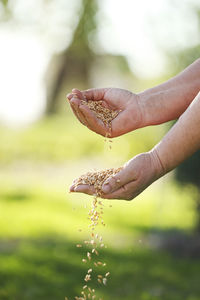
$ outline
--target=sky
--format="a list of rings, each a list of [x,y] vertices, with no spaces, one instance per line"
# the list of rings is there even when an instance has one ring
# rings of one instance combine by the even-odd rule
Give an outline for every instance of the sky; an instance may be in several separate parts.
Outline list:
[[[14,21],[0,23],[0,75],[1,89],[0,112],[0,120],[12,126],[20,126],[34,121],[41,115],[45,108],[45,86],[44,77],[48,63],[52,54],[61,51],[67,47],[71,41],[73,29],[77,25],[79,8],[81,1],[51,0],[47,10],[43,8],[42,0],[11,0],[10,4],[14,15]],[[187,8],[187,2],[194,3],[200,3],[195,0],[172,1],[168,0],[100,0],[100,10],[97,15],[99,27],[98,36],[96,47],[109,53],[126,55],[133,71],[138,77],[145,78],[156,77],[163,74],[167,61],[163,49],[174,51],[195,45],[199,43],[197,19]],[[0,5],[0,18],[2,9]]]

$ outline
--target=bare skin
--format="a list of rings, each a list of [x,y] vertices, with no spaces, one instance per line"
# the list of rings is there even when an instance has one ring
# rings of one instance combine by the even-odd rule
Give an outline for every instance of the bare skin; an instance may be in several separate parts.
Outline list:
[[[138,94],[135,94],[126,90],[115,88],[109,88],[91,89],[83,91],[79,91],[78,89],[73,89],[71,93],[67,95],[71,107],[74,113],[80,122],[96,133],[106,136],[107,129],[101,121],[95,117],[94,113],[86,106],[81,104],[81,99],[92,100],[96,101],[101,100],[103,101],[105,106],[121,111],[117,117],[112,122],[112,128],[111,137],[116,137],[142,127],[159,124],[176,119],[183,113],[190,104],[198,92],[200,84],[200,58],[181,73],[164,83],[155,87]]]
[[[178,118],[180,118],[176,123],[161,141],[151,151],[138,155],[125,164],[123,170],[105,182],[102,188],[104,194],[102,198],[111,199],[119,199],[130,200],[134,198],[156,180],[173,169],[200,148],[200,92],[200,61],[199,59],[177,76],[159,86],[144,92],[138,95],[127,93],[127,91],[118,89],[95,89],[81,92],[75,89],[72,94],[68,95],[70,104],[75,112],[84,124],[94,131],[103,135],[105,133],[100,125],[95,125],[95,117],[90,115],[90,110],[86,115],[79,102],[82,96],[88,99],[99,100],[103,99],[109,105],[118,109],[122,109],[122,111],[112,123],[113,126],[112,137],[118,136],[122,134],[141,127],[154,124],[158,124]],[[76,187],[72,185],[69,191],[76,192],[80,192],[88,194],[94,194],[94,188],[87,185],[81,185]],[[120,97],[116,101],[117,94]],[[80,117],[79,112],[83,113]],[[123,121],[127,118],[128,122]],[[122,102],[125,102],[124,107]]]
[[[81,100],[85,99],[98,101],[102,99],[104,106],[121,111],[118,115],[112,122],[112,128],[111,137],[116,137],[131,131],[137,128],[141,127],[142,121],[142,115],[140,109],[139,100],[139,96],[129,91],[117,88],[105,88],[103,89],[92,89],[85,91],[80,91],[76,89],[71,90],[73,93],[68,95],[69,102],[74,113],[81,123],[86,126],[93,131],[104,136],[106,136],[108,130],[101,120],[99,120],[91,110],[86,106],[81,104]]]
[[[125,164],[123,170],[121,171],[113,177],[108,179],[104,184],[102,188],[104,194],[102,198],[111,199],[118,199],[131,200],[137,196],[153,182],[173,169],[200,148],[200,92],[177,122],[160,142],[149,152],[138,155]],[[73,184],[69,191],[90,194],[94,194],[94,190],[93,187],[86,185],[81,185],[76,188]]]

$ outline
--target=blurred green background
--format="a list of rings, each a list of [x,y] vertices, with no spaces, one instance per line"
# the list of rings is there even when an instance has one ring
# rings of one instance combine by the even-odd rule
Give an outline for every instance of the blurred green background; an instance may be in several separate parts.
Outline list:
[[[74,178],[90,170],[119,166],[135,155],[150,149],[159,141],[172,124],[144,128],[113,140],[111,151],[103,138],[89,131],[78,122],[71,112],[65,96],[73,87],[84,88],[103,86],[114,86],[128,89],[137,92],[158,84],[176,74],[200,56],[200,8],[199,1],[192,0],[184,1],[131,1],[51,0],[22,0],[8,1],[0,1],[0,69],[1,89],[0,112],[0,300],[47,300],[72,299],[80,293],[87,267],[81,261],[85,254],[85,249],[77,249],[76,245],[88,237],[88,223],[87,216],[91,201],[90,196],[69,193],[69,187]],[[118,201],[105,201],[105,216],[106,227],[99,229],[108,247],[100,252],[112,275],[106,287],[99,286],[94,282],[98,297],[107,300],[113,299],[134,300],[200,300],[200,205],[199,194],[200,156],[198,152],[177,170],[155,183],[132,202]]]

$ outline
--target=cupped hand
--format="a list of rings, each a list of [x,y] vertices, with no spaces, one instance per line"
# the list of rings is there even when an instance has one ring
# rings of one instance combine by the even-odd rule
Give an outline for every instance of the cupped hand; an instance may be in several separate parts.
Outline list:
[[[153,182],[163,175],[163,169],[156,151],[152,150],[152,151],[138,155],[126,163],[121,171],[114,176],[107,179],[104,183],[102,187],[102,198],[109,199],[116,199],[131,200],[141,193],[144,190]],[[76,192],[85,193],[91,195],[95,194],[94,186],[84,185],[72,185],[70,189],[71,192]]]
[[[71,93],[67,95],[71,107],[74,113],[80,122],[91,130],[101,135],[106,136],[108,135],[108,129],[102,121],[96,117],[94,113],[85,105],[81,103],[81,100],[103,101],[103,105],[111,109],[119,111],[119,113],[115,119],[111,123],[111,133],[109,130],[109,137],[116,137],[134,130],[143,126],[142,121],[142,109],[140,103],[140,96],[131,92],[123,89],[115,88],[100,88],[98,89],[92,89],[81,91],[77,89],[73,89]]]

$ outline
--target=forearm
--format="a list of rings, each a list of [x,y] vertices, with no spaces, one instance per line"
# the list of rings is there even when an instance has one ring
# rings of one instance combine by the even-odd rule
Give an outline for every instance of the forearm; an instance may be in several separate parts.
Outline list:
[[[168,121],[176,119],[183,113],[200,90],[200,58],[192,64],[179,74],[166,82],[160,85],[153,88],[147,90],[139,94],[141,109],[143,113],[143,118],[144,126],[160,124]]]
[[[173,169],[200,148],[200,92],[187,109],[182,115],[177,122],[171,129],[158,145],[156,145],[152,151],[152,154],[157,157],[160,162],[160,172],[159,176],[161,176]]]

